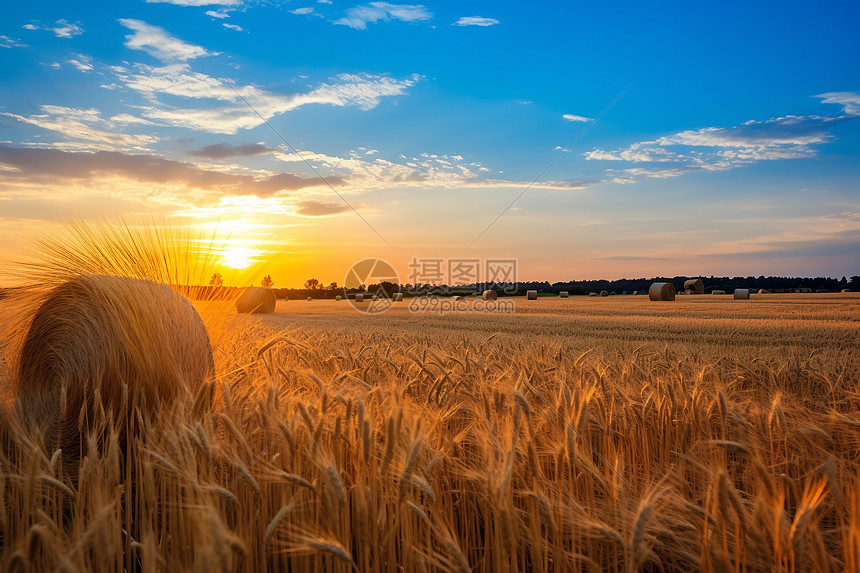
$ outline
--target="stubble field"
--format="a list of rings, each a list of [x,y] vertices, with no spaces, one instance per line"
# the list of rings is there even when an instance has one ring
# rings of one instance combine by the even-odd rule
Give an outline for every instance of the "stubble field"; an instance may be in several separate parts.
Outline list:
[[[212,339],[217,376],[185,407],[164,410],[158,429],[143,425],[134,438],[93,440],[77,471],[69,473],[63,454],[45,450],[23,432],[9,403],[3,416],[0,482],[2,568],[87,570],[458,571],[759,571],[860,570],[860,343],[860,294],[755,295],[745,302],[721,296],[679,296],[675,302],[649,302],[646,296],[517,300],[515,313],[411,312],[409,299],[380,315],[359,314],[345,301],[279,301],[275,315],[238,317],[211,303],[198,304]]]

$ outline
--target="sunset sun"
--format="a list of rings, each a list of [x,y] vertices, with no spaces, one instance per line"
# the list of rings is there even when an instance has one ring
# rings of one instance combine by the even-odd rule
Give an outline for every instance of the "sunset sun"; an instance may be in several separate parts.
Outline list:
[[[255,257],[260,256],[260,251],[253,249],[242,247],[227,247],[221,254],[221,264],[237,270],[245,269],[258,261]]]

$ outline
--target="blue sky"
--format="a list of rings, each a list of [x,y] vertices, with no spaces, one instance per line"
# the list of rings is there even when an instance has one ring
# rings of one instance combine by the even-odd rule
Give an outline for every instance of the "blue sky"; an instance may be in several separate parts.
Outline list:
[[[353,261],[370,255],[388,259],[404,274],[412,257],[515,257],[522,280],[712,274],[850,275],[860,273],[860,36],[856,33],[860,12],[856,3],[569,3],[456,2],[415,4],[332,2],[176,1],[5,6],[0,34],[0,253],[8,260],[18,256],[31,230],[51,231],[73,217],[133,220],[157,216],[215,225],[231,238],[224,265],[265,261],[277,285],[299,285],[310,276],[337,281]],[[550,165],[542,177],[472,245],[473,240]]]

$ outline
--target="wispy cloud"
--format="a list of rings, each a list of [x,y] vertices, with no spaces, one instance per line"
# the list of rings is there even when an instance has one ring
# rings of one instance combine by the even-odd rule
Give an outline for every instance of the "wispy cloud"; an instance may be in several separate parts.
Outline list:
[[[372,2],[367,5],[361,5],[348,9],[343,17],[332,22],[337,25],[344,25],[354,29],[365,30],[368,23],[375,23],[381,20],[383,21],[398,20],[407,22],[424,21],[432,19],[432,14],[424,5],[397,5],[384,2]]]
[[[563,114],[563,119],[574,122],[588,122],[592,121],[592,119],[582,116],[571,114]]]
[[[337,203],[323,202],[311,200],[298,202],[296,213],[299,215],[313,217],[328,216],[343,213],[351,210],[345,203]]]
[[[198,7],[203,6],[217,5],[228,6],[238,6],[243,4],[243,0],[146,0],[147,3],[167,3],[182,6],[194,6]]]
[[[220,143],[206,146],[198,150],[193,150],[188,152],[189,155],[211,159],[222,159],[241,156],[251,156],[264,154],[274,150],[261,143],[257,143],[234,146],[228,143]]]
[[[58,38],[71,38],[80,35],[84,33],[84,29],[81,27],[79,22],[71,23],[63,19],[59,19],[53,28],[49,28]]]
[[[311,13],[314,12],[314,7],[301,7],[303,8],[299,8],[289,11],[293,14],[298,15],[306,15]]]
[[[17,39],[4,35],[0,35],[0,48],[6,48],[27,47],[27,44],[22,43],[21,40]]]
[[[112,176],[134,181],[167,186],[172,190],[178,188],[212,191],[220,195],[252,195],[263,198],[321,186],[323,182],[317,177],[305,177],[288,172],[274,173],[268,172],[257,175],[227,173],[198,166],[192,163],[171,160],[149,155],[139,155],[110,151],[100,151],[93,153],[84,153],[42,148],[18,148],[0,145],[0,163],[13,169],[0,171],[0,180],[19,180],[48,185],[62,185],[77,181],[93,181]],[[337,186],[342,185],[342,179],[336,176],[328,176],[327,180],[330,185]]]
[[[832,92],[817,96],[825,103],[842,105],[842,115],[830,116],[809,115],[803,116],[790,115],[764,120],[751,120],[732,127],[712,127],[683,131],[651,140],[638,142],[617,150],[593,150],[583,155],[590,160],[636,163],[660,163],[660,167],[638,167],[606,170],[611,180],[620,183],[631,183],[641,178],[660,178],[675,177],[694,170],[722,171],[750,165],[758,162],[812,157],[817,154],[820,146],[834,139],[831,129],[835,123],[860,116],[860,95],[849,92]]]
[[[39,108],[44,113],[28,116],[24,116],[1,111],[0,114],[34,126],[59,133],[67,138],[87,142],[85,143],[64,146],[88,149],[135,149],[142,150],[157,142],[159,138],[151,135],[137,134],[125,134],[118,131],[116,123],[102,118],[99,111],[95,109],[82,109],[59,106],[44,105]],[[63,147],[64,143],[56,143],[55,147]]]
[[[126,86],[144,95],[152,104],[142,109],[144,117],[169,124],[215,133],[231,134],[260,125],[262,121],[257,112],[265,119],[311,104],[358,107],[364,111],[378,106],[382,98],[402,95],[422,78],[416,75],[401,80],[382,75],[360,74],[342,74],[308,92],[288,95],[273,93],[251,85],[236,85],[234,90],[222,80],[202,73],[193,72],[188,64],[174,64],[160,67],[138,65],[136,72],[118,71],[118,77]],[[161,101],[161,96],[178,96],[188,100],[185,106],[169,105]],[[252,111],[242,98],[254,107]]]
[[[461,26],[473,26],[486,27],[499,24],[498,19],[476,16],[471,16],[467,17],[461,17],[452,25]]]
[[[92,58],[84,54],[78,54],[73,58],[68,59],[67,62],[73,66],[78,70],[82,72],[88,72],[93,71]]]
[[[56,20],[54,26],[48,25],[45,26],[34,23],[29,23],[22,26],[25,30],[35,31],[39,30],[50,31],[60,38],[70,38],[81,35],[84,31],[79,22],[71,23],[64,19]]]
[[[132,49],[141,50],[163,61],[172,61],[177,60],[184,61],[210,55],[216,55],[199,46],[187,43],[173,36],[161,27],[151,25],[140,20],[132,19],[119,19],[120,24],[131,30],[132,34],[126,36],[125,45]]]
[[[229,29],[240,32],[245,30],[241,26],[232,24],[230,23],[223,23],[222,26],[228,29]]]
[[[205,14],[213,18],[220,19],[230,18],[230,15],[223,11],[219,11],[209,10],[205,12]]]

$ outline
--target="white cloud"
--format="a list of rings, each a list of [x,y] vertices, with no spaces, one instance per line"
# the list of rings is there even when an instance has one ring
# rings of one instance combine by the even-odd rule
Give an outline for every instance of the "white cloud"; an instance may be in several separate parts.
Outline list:
[[[71,38],[83,34],[84,31],[79,22],[73,24],[68,22],[64,19],[61,19],[56,22],[56,26],[48,29],[54,32],[57,37],[62,38]]]
[[[83,109],[49,105],[44,105],[39,107],[43,114],[24,116],[1,111],[0,114],[34,126],[59,133],[65,137],[86,142],[59,142],[52,146],[94,150],[114,148],[145,150],[150,145],[158,141],[158,137],[141,134],[126,134],[118,132],[116,123],[101,118],[100,112],[93,108]]]
[[[462,17],[453,24],[457,26],[476,26],[485,27],[499,24],[498,19],[476,16],[472,16],[470,17]]]
[[[222,11],[217,11],[209,10],[205,12],[205,14],[213,18],[221,19],[230,18],[229,14],[226,13]]]
[[[82,72],[88,72],[93,71],[92,58],[84,54],[77,54],[75,58],[73,58],[66,61],[71,64],[77,69]]]
[[[381,20],[386,21],[393,19],[409,22],[418,21],[426,21],[433,17],[424,5],[396,5],[385,2],[372,2],[368,5],[360,5],[347,10],[344,17],[334,21],[335,25],[344,25],[354,29],[365,30],[368,23],[375,23]]]
[[[361,74],[342,74],[308,92],[286,95],[269,92],[252,85],[238,85],[233,88],[217,78],[193,71],[188,64],[172,64],[159,67],[138,65],[136,73],[118,72],[118,77],[126,86],[144,95],[152,105],[144,108],[143,115],[150,119],[174,125],[215,133],[232,134],[241,129],[249,129],[260,125],[263,121],[256,112],[266,119],[311,104],[342,106],[354,106],[366,111],[376,107],[384,97],[391,97],[405,94],[407,89],[422,79],[417,74],[400,80],[381,75]],[[162,103],[159,98],[165,95],[186,98],[191,101],[181,107]]]
[[[142,50],[151,55],[164,61],[177,60],[183,61],[209,55],[217,55],[209,52],[203,47],[187,43],[171,35],[164,29],[136,19],[119,19],[120,24],[133,31],[133,34],[127,35],[125,45],[132,49]]]
[[[314,11],[314,7],[301,7],[303,8],[299,8],[289,11],[293,14],[300,15],[304,15],[312,13]]]
[[[0,35],[0,48],[7,48],[24,47],[28,46],[19,40],[4,35]]]
[[[29,23],[22,26],[22,28],[32,31],[41,30],[50,31],[60,38],[71,38],[80,35],[84,33],[84,29],[81,27],[80,22],[71,23],[64,19],[61,19],[56,21],[54,26],[41,26],[33,23]]]
[[[415,188],[440,187],[449,189],[514,188],[523,188],[531,184],[533,188],[553,190],[572,190],[585,188],[587,184],[579,182],[551,181],[532,182],[484,178],[490,169],[480,163],[465,161],[462,156],[423,153],[416,157],[408,158],[401,155],[399,162],[377,157],[369,157],[353,151],[346,157],[333,156],[310,151],[286,152],[282,149],[271,154],[277,159],[289,163],[311,162],[317,169],[333,172],[341,176],[348,189],[360,190],[411,187]]]
[[[563,114],[563,119],[574,122],[588,122],[592,121],[592,119],[582,116],[571,114]]]
[[[790,115],[763,120],[751,120],[732,127],[711,127],[683,131],[648,141],[636,142],[625,148],[612,151],[596,149],[584,154],[586,159],[638,163],[658,162],[671,165],[658,169],[640,168],[607,171],[611,176],[622,173],[616,182],[632,182],[633,178],[672,177],[695,170],[719,171],[741,167],[762,161],[768,161],[805,158],[815,156],[820,146],[832,140],[831,127],[835,122],[851,119],[860,116],[860,95],[850,92],[832,92],[817,96],[825,103],[841,105],[843,114],[832,118],[815,115],[800,116]]]
[[[147,3],[168,3],[181,6],[208,6],[212,5],[233,6],[237,6],[242,4],[244,0],[146,0]]]
[[[860,114],[860,94],[849,92],[829,92],[815,96],[822,99],[822,103],[837,104],[843,106],[843,111],[846,116],[854,117]]]
[[[245,30],[240,26],[228,23],[223,23],[222,26],[228,29],[234,30],[240,32]]]

